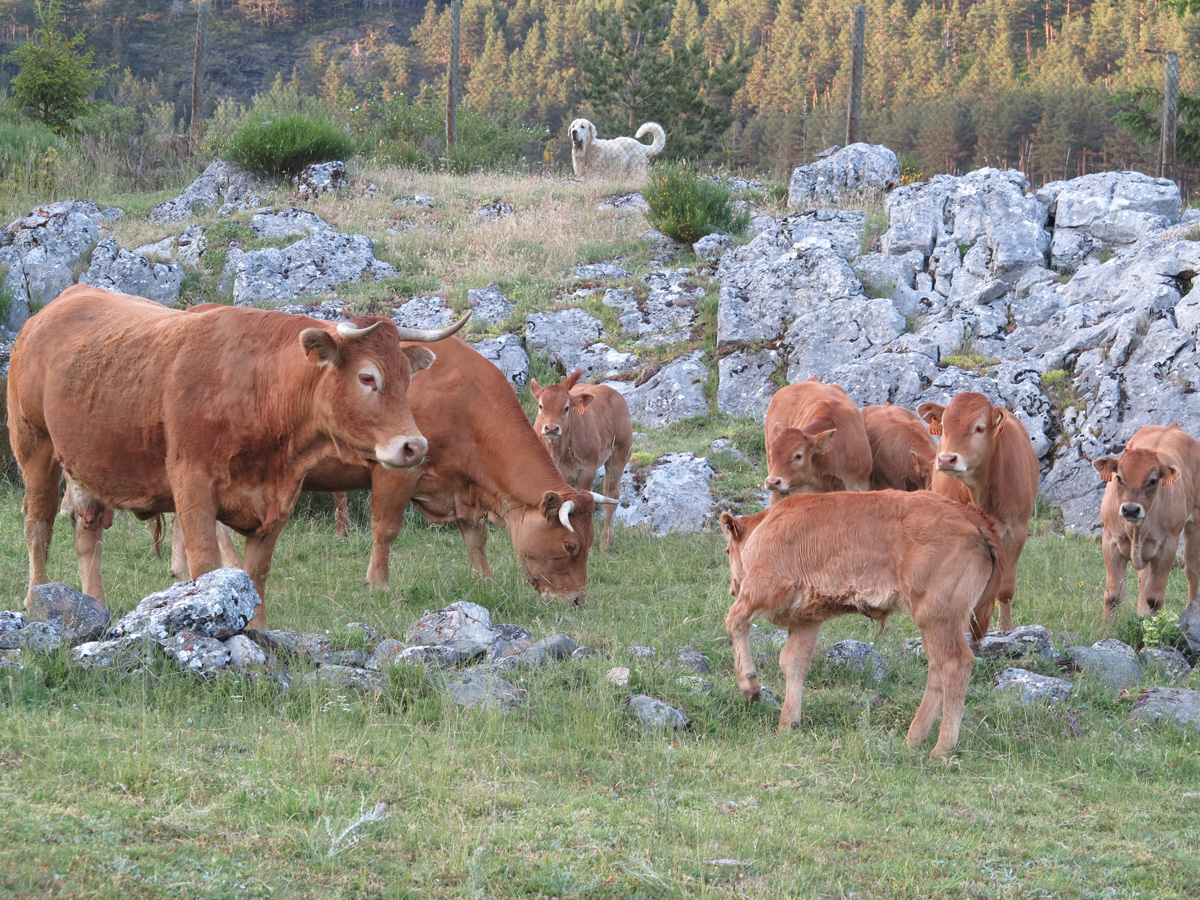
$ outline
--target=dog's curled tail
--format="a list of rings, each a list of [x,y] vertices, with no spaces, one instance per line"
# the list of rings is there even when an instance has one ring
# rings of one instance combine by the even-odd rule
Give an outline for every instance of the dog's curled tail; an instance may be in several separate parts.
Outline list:
[[[637,131],[635,136],[638,140],[645,134],[649,133],[653,134],[653,141],[646,152],[648,157],[655,156],[661,153],[665,146],[666,136],[664,129],[658,123],[652,122],[645,122]]]

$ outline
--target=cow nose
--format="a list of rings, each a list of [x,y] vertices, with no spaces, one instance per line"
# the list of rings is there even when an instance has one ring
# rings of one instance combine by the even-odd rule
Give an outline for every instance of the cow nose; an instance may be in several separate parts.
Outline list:
[[[953,470],[959,467],[959,456],[955,453],[939,453],[937,457],[937,465],[940,470]]]
[[[770,491],[781,491],[783,488],[783,480],[779,477],[768,477],[763,484],[765,488]]]
[[[558,436],[561,432],[561,427],[556,424],[547,424],[543,426],[543,433],[548,436]]]
[[[1130,520],[1140,520],[1143,516],[1143,509],[1141,505],[1137,504],[1123,504],[1120,511],[1123,517]]]
[[[395,438],[385,446],[376,449],[376,457],[383,466],[388,469],[395,469],[411,467],[420,463],[424,458],[428,449],[428,442],[422,435],[415,436],[402,436]]]

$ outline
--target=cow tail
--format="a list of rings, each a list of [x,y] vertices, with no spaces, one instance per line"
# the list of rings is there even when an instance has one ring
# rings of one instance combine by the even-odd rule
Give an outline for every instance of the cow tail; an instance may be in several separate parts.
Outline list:
[[[165,526],[164,515],[158,514],[150,521],[150,528],[155,556],[160,560],[162,559],[161,544]]]
[[[1000,587],[1005,573],[1006,562],[1004,549],[997,532],[993,520],[977,507],[971,505],[982,521],[977,524],[981,540],[981,550],[992,562],[991,574],[984,589],[973,607],[970,626],[974,641],[981,640],[987,633]]]

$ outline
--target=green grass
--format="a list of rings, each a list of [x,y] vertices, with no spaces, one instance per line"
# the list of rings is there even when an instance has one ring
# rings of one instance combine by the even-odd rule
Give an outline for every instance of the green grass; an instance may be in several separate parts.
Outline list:
[[[488,551],[497,576],[490,584],[471,578],[457,530],[408,522],[393,551],[393,594],[372,594],[361,585],[370,540],[357,502],[358,529],[337,542],[325,498],[306,499],[278,546],[266,608],[272,626],[330,633],[338,646],[358,646],[345,624],[363,620],[397,637],[424,611],[463,598],[488,606],[495,621],[523,623],[536,636],[562,630],[609,655],[521,675],[527,702],[511,714],[457,710],[418,669],[398,670],[380,697],[301,685],[302,664],[292,663],[293,687],[229,676],[201,683],[161,665],[131,677],[75,670],[60,656],[26,655],[24,672],[0,672],[0,788],[8,812],[0,822],[0,893],[7,897],[193,898],[530,897],[1193,897],[1200,863],[1200,763],[1193,735],[1130,724],[1131,700],[1090,685],[1058,708],[1026,707],[989,687],[1001,663],[976,663],[959,752],[950,766],[900,744],[924,684],[924,663],[900,649],[915,627],[899,615],[877,639],[872,624],[849,617],[828,624],[820,646],[848,637],[876,641],[890,672],[878,687],[830,671],[818,660],[809,679],[801,730],[776,737],[776,711],[742,702],[722,621],[729,602],[722,540],[716,533],[655,539],[619,530],[614,552],[591,555],[588,605],[579,609],[543,604],[522,581],[507,537],[494,529]],[[1100,619],[1103,567],[1095,541],[1046,532],[1032,538],[1021,565],[1015,619],[1049,625],[1063,644],[1107,636]],[[105,565],[114,616],[167,582],[166,563],[153,558],[146,527],[122,513],[105,539]],[[634,724],[623,707],[628,694],[602,678],[612,664],[633,668],[632,688],[684,707],[696,724],[688,734],[653,733]],[[26,577],[17,489],[0,487],[0,592],[16,609]],[[703,651],[713,665],[712,694],[689,696],[663,661],[687,645]],[[73,553],[60,522],[51,560],[51,576],[76,581]],[[333,836],[382,801],[389,816],[354,830],[360,841],[335,853]],[[716,428],[676,425],[674,448],[706,447]],[[774,648],[757,648],[765,686],[783,694]],[[753,453],[749,429],[727,421],[724,432]],[[630,658],[624,647],[655,645],[658,659]],[[1178,576],[1167,608],[1183,607]]]

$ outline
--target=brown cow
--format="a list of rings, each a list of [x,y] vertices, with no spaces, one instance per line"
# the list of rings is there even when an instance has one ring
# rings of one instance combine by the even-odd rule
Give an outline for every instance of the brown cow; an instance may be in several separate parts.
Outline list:
[[[408,396],[415,420],[430,443],[424,462],[405,473],[327,461],[308,475],[303,489],[322,491],[372,490],[372,554],[366,580],[372,588],[387,589],[389,580],[388,555],[401,527],[406,506],[411,501],[430,522],[456,522],[465,541],[472,569],[484,578],[491,575],[485,553],[488,517],[507,528],[527,579],[541,594],[581,605],[584,601],[588,552],[594,536],[592,520],[596,493],[573,490],[565,481],[529,423],[516,395],[501,372],[465,343],[455,338],[437,345],[438,361],[414,381]]]
[[[606,386],[576,385],[583,370],[576,370],[558,384],[542,386],[533,378],[530,382],[530,391],[539,403],[534,428],[566,481],[577,489],[591,490],[599,466],[605,465],[602,496],[606,497],[605,519],[599,546],[602,551],[611,547],[614,515],[624,469],[630,458],[632,443],[632,426],[628,404],[621,394]]]
[[[1137,431],[1119,458],[1101,457],[1092,463],[1107,485],[1101,507],[1103,530],[1103,554],[1106,568],[1105,617],[1110,618],[1125,596],[1127,566],[1131,560],[1138,573],[1138,615],[1146,616],[1162,609],[1168,575],[1176,556],[1181,530],[1185,538],[1184,558],[1189,600],[1200,590],[1200,444],[1175,424],[1168,427],[1146,426]]]
[[[1012,629],[1011,609],[1019,558],[1027,538],[1029,521],[1036,501],[1039,478],[1039,464],[1028,433],[1017,417],[1007,410],[993,406],[981,393],[965,392],[956,395],[946,407],[933,403],[922,403],[917,410],[919,416],[928,423],[930,433],[941,438],[932,485],[932,491],[963,503],[975,503],[994,520],[1005,549],[1005,576],[996,598],[986,598],[972,623],[972,633],[979,639],[987,631],[995,601],[999,602],[999,626],[1003,631]]]
[[[892,489],[910,491],[930,489],[937,447],[919,417],[910,410],[889,404],[862,407],[861,412],[872,455],[871,490]]]
[[[799,724],[804,679],[809,669],[820,627],[825,620],[849,613],[862,613],[881,623],[896,609],[907,609],[920,629],[928,662],[927,686],[905,741],[910,748],[923,742],[940,710],[942,721],[933,757],[944,757],[956,747],[973,660],[964,632],[978,600],[994,592],[1003,573],[1004,550],[990,518],[973,506],[966,506],[928,492],[883,492],[791,496],[771,505],[766,512],[740,520],[724,512],[720,521],[727,535],[732,593],[737,599],[727,613],[726,626],[733,643],[735,675],[747,699],[756,700],[761,690],[749,644],[749,627],[756,618],[764,618],[790,632],[779,659],[787,684],[778,727],[781,732]]]
[[[870,488],[871,451],[860,410],[839,386],[820,383],[815,377],[804,382],[785,386],[774,394],[768,407],[765,424],[768,470],[764,486],[771,494],[771,502],[792,493],[819,493],[833,491],[866,491]]]
[[[174,510],[180,518],[193,579],[220,565],[216,528],[219,520],[246,536],[246,569],[262,597],[275,542],[295,503],[305,473],[327,455],[399,468],[420,463],[428,445],[413,421],[406,394],[413,373],[429,366],[435,357],[426,347],[400,346],[401,337],[435,341],[463,324],[436,332],[401,331],[388,319],[336,325],[304,317],[257,309],[219,307],[189,314],[140,298],[80,285],[68,289],[25,325],[13,347],[8,392],[10,438],[26,485],[24,504],[31,587],[46,582],[45,565],[64,470],[99,507],[130,510],[143,519]],[[77,521],[76,549],[97,600],[105,600],[98,564],[103,516]],[[267,622],[261,601],[248,627],[262,630]]]

